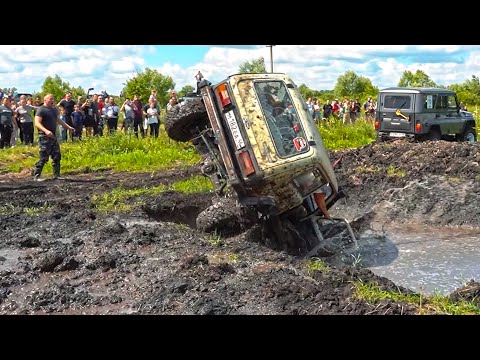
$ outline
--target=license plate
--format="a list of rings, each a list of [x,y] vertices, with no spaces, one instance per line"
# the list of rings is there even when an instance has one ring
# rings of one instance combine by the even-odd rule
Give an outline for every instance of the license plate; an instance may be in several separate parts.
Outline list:
[[[226,119],[228,124],[234,141],[237,149],[238,150],[244,147],[245,147],[245,143],[240,131],[238,123],[233,112],[233,110],[231,110],[226,113],[225,114]]]
[[[405,137],[406,135],[405,133],[401,133],[391,132],[390,135],[390,137],[397,137],[397,138],[401,137]]]

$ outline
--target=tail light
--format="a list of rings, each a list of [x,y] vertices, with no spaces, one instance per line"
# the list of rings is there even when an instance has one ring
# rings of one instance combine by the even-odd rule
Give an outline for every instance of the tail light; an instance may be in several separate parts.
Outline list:
[[[244,151],[239,154],[239,156],[241,165],[243,169],[245,175],[247,176],[255,172],[254,166],[249,153],[248,151]]]
[[[218,86],[216,90],[221,101],[223,107],[227,106],[227,105],[231,104],[231,100],[228,93],[227,89],[227,85],[224,83]]]
[[[377,131],[379,128],[379,122],[377,119],[374,123],[374,126]]]
[[[420,122],[417,122],[415,127],[415,131],[418,133],[420,133],[422,130],[422,126]]]

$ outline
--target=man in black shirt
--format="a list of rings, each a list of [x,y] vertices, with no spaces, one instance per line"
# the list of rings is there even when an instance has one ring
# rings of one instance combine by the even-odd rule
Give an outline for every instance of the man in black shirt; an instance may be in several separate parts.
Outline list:
[[[73,113],[74,109],[75,101],[72,100],[72,96],[71,92],[67,92],[64,99],[62,99],[59,103],[58,101],[57,107],[61,107],[60,106],[64,108],[64,113],[66,120],[65,122],[70,126],[73,126],[73,120],[71,114]],[[67,141],[67,135],[66,131],[62,131],[62,135],[63,141]],[[72,142],[73,140],[73,134],[72,136]]]
[[[47,163],[50,156],[52,159],[52,165],[55,179],[60,179],[60,165],[61,155],[59,145],[55,135],[57,123],[73,134],[74,128],[60,119],[57,108],[54,107],[54,98],[52,94],[49,94],[44,97],[44,104],[38,108],[35,117],[35,127],[38,129],[40,154],[40,160],[36,163],[32,173],[35,181],[41,181],[46,180],[40,178],[45,163]]]

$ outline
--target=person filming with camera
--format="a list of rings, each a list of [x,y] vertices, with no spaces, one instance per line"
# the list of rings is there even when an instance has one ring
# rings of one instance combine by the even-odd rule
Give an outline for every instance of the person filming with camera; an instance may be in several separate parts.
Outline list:
[[[112,134],[116,132],[118,125],[118,121],[120,110],[119,106],[115,104],[114,96],[110,96],[109,99],[108,106],[106,103],[106,105],[103,109],[103,111],[107,118],[107,125],[109,134]]]

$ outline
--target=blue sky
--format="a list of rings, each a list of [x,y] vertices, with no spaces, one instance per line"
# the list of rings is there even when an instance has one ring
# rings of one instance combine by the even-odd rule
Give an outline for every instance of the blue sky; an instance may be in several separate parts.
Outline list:
[[[8,45],[0,45],[0,87],[5,88],[17,87],[19,93],[39,91],[46,77],[57,75],[74,86],[94,87],[96,92],[104,89],[113,94],[119,94],[125,82],[147,67],[158,70],[162,74],[172,76],[178,90],[187,85],[195,86],[194,74],[200,69],[205,77],[214,83],[222,80],[229,75],[237,72],[240,64],[263,56],[270,71],[270,49],[263,45],[219,46],[195,45]],[[303,83],[315,90],[333,89],[337,78],[349,70],[354,71],[357,75],[369,78],[375,86],[382,88],[396,85],[405,70],[415,71],[420,69],[427,73],[437,84],[446,85],[463,82],[475,75],[480,77],[480,45],[275,45],[273,49],[274,71],[288,74],[298,86]]]

